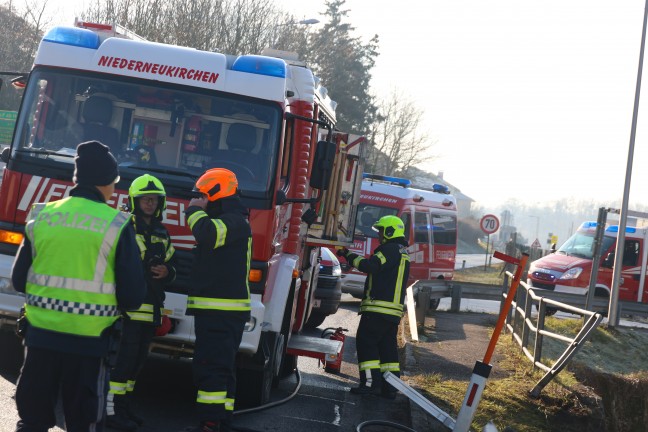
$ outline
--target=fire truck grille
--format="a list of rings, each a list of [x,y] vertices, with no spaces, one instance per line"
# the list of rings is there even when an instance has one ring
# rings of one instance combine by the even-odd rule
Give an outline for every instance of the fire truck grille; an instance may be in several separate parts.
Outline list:
[[[553,284],[548,284],[536,282],[533,282],[533,288],[538,288],[548,290],[555,290],[555,285]]]
[[[555,280],[555,276],[551,274],[542,272],[537,272],[537,271],[532,273],[533,277],[536,279],[550,282],[554,282]]]

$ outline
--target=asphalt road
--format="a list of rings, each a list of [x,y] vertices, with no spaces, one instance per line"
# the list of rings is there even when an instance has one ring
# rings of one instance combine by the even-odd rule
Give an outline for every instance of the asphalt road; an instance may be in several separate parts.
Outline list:
[[[339,374],[326,373],[316,359],[301,357],[298,362],[301,382],[295,396],[280,405],[256,412],[235,415],[234,426],[243,430],[261,431],[304,432],[352,431],[361,422],[369,420],[387,420],[409,426],[409,402],[401,394],[394,402],[372,396],[368,399],[349,394],[348,389],[356,384],[358,375],[355,353],[355,332],[359,318],[357,314],[359,301],[345,294],[340,310],[334,315],[328,317],[318,329],[305,332],[305,334],[319,337],[324,328],[338,326],[349,329],[345,343],[342,368]],[[195,390],[192,383],[191,364],[188,359],[179,360],[152,354],[136,384],[135,399],[137,410],[145,419],[145,425],[138,431],[179,431],[194,424],[194,410]],[[19,368],[19,345],[5,333],[0,340],[0,432],[13,431],[18,418],[12,397]],[[272,394],[273,401],[279,401],[289,397],[298,386],[296,375],[282,381]],[[56,427],[53,431],[62,431]]]

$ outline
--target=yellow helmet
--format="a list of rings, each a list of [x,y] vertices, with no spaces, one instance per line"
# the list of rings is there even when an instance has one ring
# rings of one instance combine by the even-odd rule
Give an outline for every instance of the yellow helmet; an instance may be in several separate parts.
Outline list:
[[[133,180],[129,188],[129,203],[132,211],[137,211],[138,208],[135,205],[135,199],[145,195],[157,195],[161,197],[158,203],[158,207],[154,216],[159,217],[166,208],[166,193],[163,184],[155,177],[149,174],[145,174]]]
[[[373,224],[372,229],[378,231],[383,230],[383,237],[386,239],[390,239],[400,237],[404,237],[404,224],[402,220],[398,217],[393,215],[389,215],[381,217],[378,221]]]

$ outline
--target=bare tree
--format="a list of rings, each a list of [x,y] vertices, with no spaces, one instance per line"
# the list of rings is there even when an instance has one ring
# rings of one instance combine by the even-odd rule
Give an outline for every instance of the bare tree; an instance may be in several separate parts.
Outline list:
[[[11,69],[29,69],[40,40],[43,35],[44,29],[50,25],[51,20],[46,13],[47,7],[47,1],[35,0],[27,0],[23,2],[7,1],[0,5],[0,22],[4,34],[8,36],[0,39],[0,62],[4,70]]]
[[[413,101],[403,96],[401,92],[394,90],[388,98],[383,100],[379,104],[377,121],[373,124],[370,134],[370,140],[373,145],[370,150],[369,165],[374,172],[382,174],[404,173],[411,167],[435,158],[430,152],[430,147],[434,144],[423,129],[423,119],[424,111],[415,105]]]

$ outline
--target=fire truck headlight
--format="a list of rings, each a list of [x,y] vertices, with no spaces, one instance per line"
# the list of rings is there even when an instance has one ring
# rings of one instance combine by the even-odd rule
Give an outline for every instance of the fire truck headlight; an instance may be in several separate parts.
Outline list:
[[[4,277],[0,277],[0,293],[3,294],[24,295],[21,293],[19,293],[14,289],[10,279]]]
[[[560,278],[562,280],[569,280],[578,278],[581,273],[583,269],[579,267],[574,267],[565,272]]]

